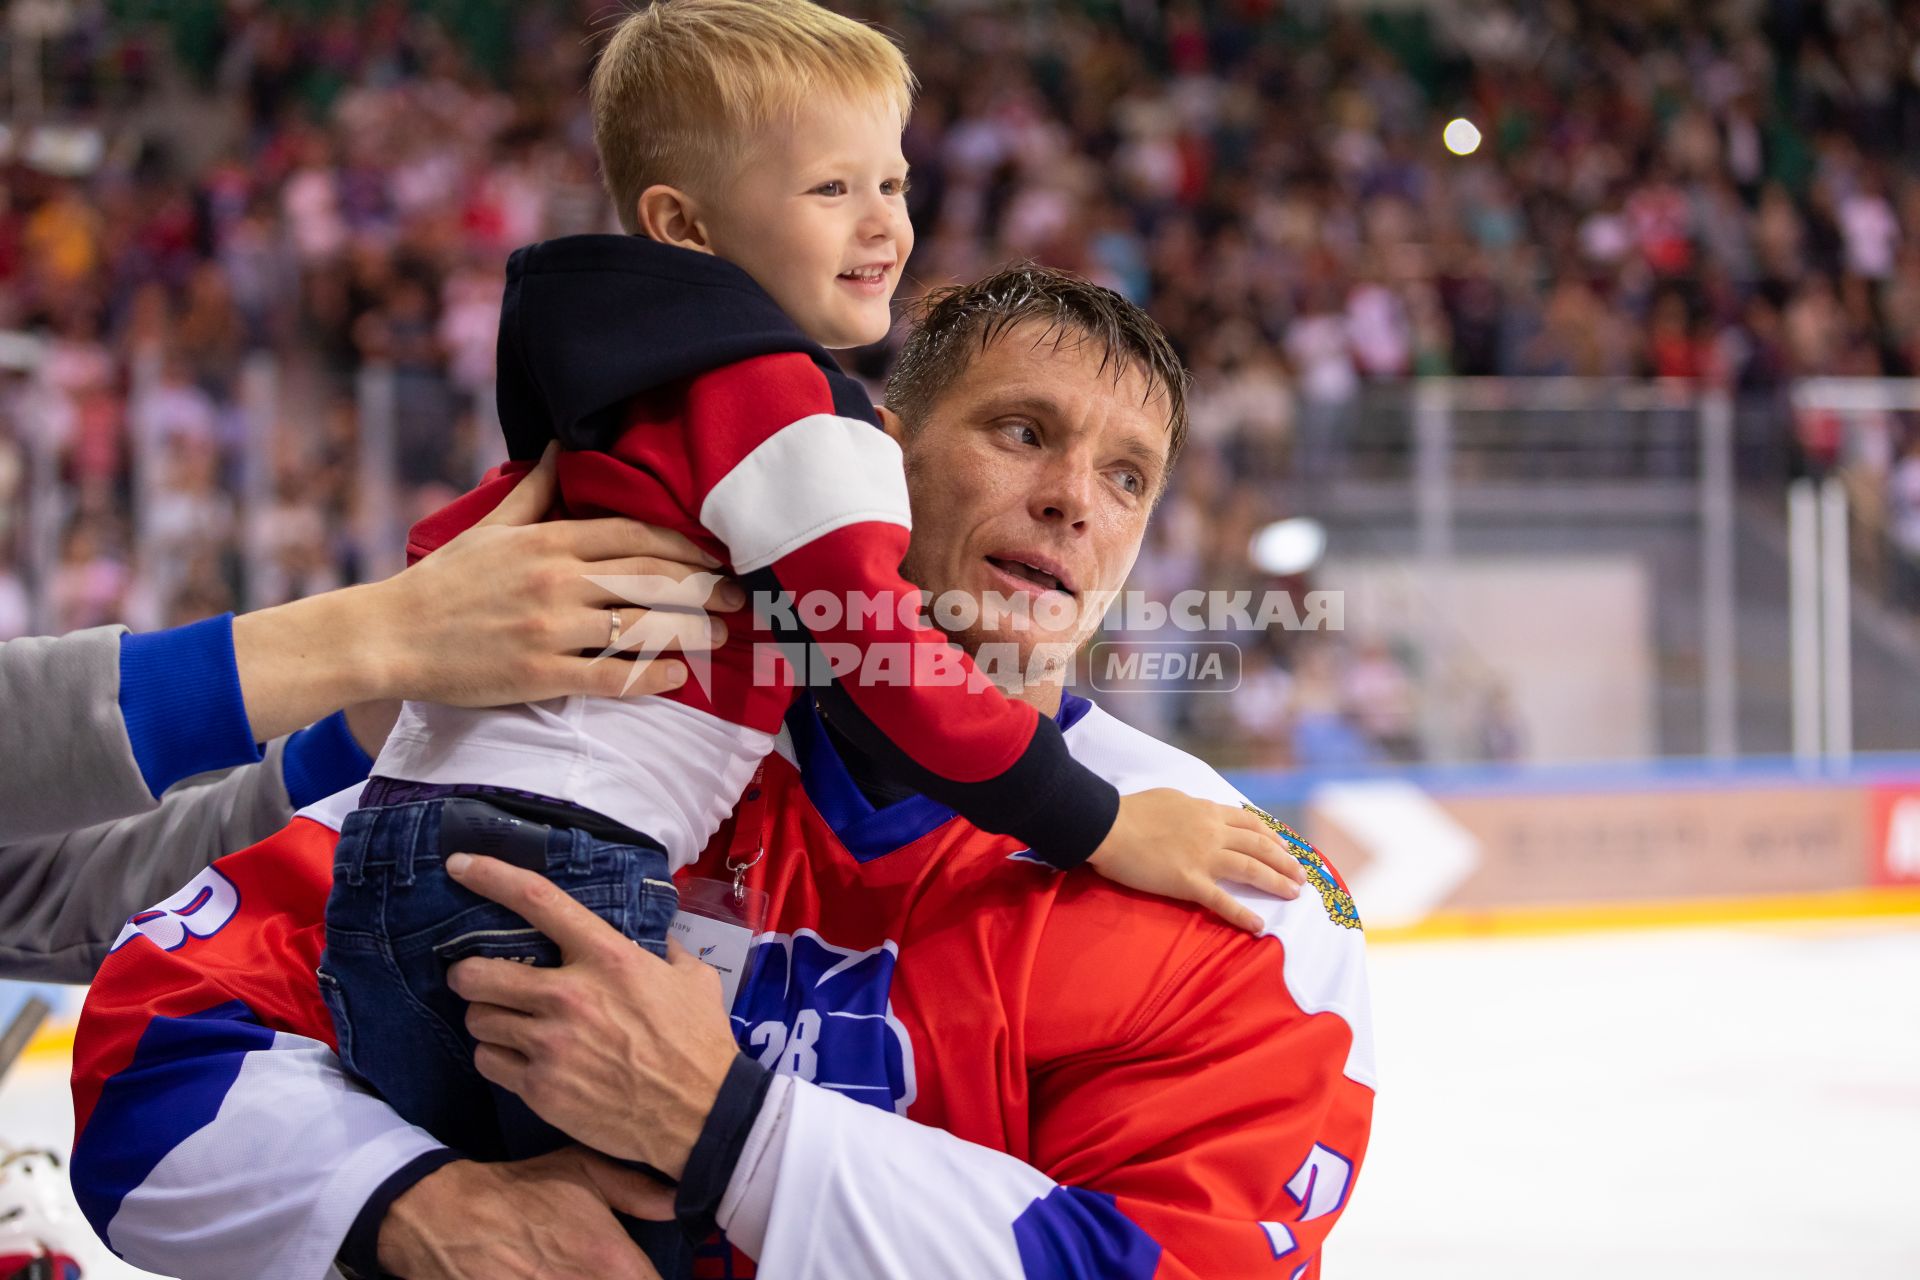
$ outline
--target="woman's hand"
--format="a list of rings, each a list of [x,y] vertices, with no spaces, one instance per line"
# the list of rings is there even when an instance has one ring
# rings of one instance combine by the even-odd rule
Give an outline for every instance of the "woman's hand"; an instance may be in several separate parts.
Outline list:
[[[568,695],[641,696],[676,688],[687,679],[685,663],[664,653],[706,651],[725,641],[726,624],[706,615],[744,608],[745,593],[682,535],[621,518],[542,522],[555,493],[556,454],[552,448],[491,514],[431,555],[384,582],[343,589],[235,618],[234,649],[245,703],[256,740],[267,741],[348,706],[350,726],[369,753],[377,752],[399,701],[412,699],[464,706],[502,705]],[[601,658],[609,644],[613,609],[619,609],[623,652]]]
[[[568,695],[640,696],[679,687],[688,675],[684,663],[660,653],[708,651],[725,641],[726,624],[704,612],[730,613],[744,606],[744,591],[719,575],[717,563],[679,534],[620,518],[540,522],[554,500],[555,450],[551,450],[491,514],[424,559],[379,585],[377,634],[387,638],[376,660],[390,670],[388,697],[464,706],[502,705]],[[623,653],[610,660],[597,656],[609,647],[613,609],[619,610]]]

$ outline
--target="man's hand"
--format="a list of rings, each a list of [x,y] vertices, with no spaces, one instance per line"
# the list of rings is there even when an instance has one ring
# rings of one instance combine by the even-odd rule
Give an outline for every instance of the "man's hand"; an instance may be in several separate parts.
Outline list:
[[[474,1063],[484,1077],[519,1094],[540,1117],[582,1143],[613,1157],[641,1160],[677,1180],[738,1051],[721,998],[720,976],[681,948],[672,947],[670,963],[653,956],[574,901],[544,877],[487,857],[456,855],[448,860],[447,871],[465,888],[506,906],[557,944],[564,960],[557,968],[534,968],[503,959],[473,958],[449,969],[449,987],[471,1005],[465,1022],[480,1044]]]
[[[395,1200],[380,1228],[377,1256],[382,1269],[406,1280],[541,1280],[554,1276],[589,1276],[611,1280],[660,1280],[657,1273],[614,1216],[614,1211],[649,1220],[672,1218],[673,1192],[642,1174],[622,1168],[581,1149],[569,1148],[519,1162],[484,1164],[458,1160],[431,1173]]]

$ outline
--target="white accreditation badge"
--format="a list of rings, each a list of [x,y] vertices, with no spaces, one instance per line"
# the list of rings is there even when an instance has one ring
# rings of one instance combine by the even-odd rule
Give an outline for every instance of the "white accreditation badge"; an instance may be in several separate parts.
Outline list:
[[[747,970],[753,940],[766,916],[767,895],[758,889],[742,888],[742,901],[736,903],[732,883],[708,879],[694,879],[681,884],[680,908],[671,926],[672,936],[685,948],[722,975],[724,1007],[730,1011]]]

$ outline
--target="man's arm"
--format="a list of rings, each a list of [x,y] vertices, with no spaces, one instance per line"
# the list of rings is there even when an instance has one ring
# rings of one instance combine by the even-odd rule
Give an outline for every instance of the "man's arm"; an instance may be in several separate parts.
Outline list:
[[[517,1092],[546,1120],[610,1155],[645,1161],[680,1178],[682,1189],[723,1185],[718,1220],[771,1280],[880,1279],[900,1275],[1017,1280],[1086,1275],[1131,1278],[1252,1274],[1315,1275],[1321,1243],[1347,1202],[1367,1140],[1372,1108],[1372,1048],[1362,938],[1343,885],[1304,841],[1289,841],[1311,865],[1314,891],[1287,902],[1247,892],[1264,934],[1240,935],[1178,906],[1069,876],[1060,887],[1030,972],[1022,979],[1026,1097],[1006,1100],[1024,1161],[796,1080],[775,1081],[739,1144],[709,1142],[734,1084],[752,1085],[721,1024],[714,976],[682,951],[665,963],[639,950],[537,875],[488,858],[451,859],[448,870],[463,886],[510,907],[562,947],[563,965],[538,971],[501,960],[466,959],[449,973],[454,990],[474,1003],[467,1024],[482,1043],[475,1063],[486,1078]],[[701,1156],[722,1149],[730,1167],[718,1175]]]
[[[1030,1065],[1030,1164],[796,1080],[764,1111],[743,1155],[721,1219],[770,1280],[877,1280],[906,1273],[932,1280],[1033,1280],[1055,1276],[1151,1277],[1317,1277],[1323,1241],[1347,1203],[1369,1136],[1373,1091],[1365,971],[1358,932],[1343,938],[1309,893],[1289,904],[1249,898],[1268,920],[1269,936],[1243,939],[1195,917],[1205,945],[1185,947],[1168,966],[1173,974],[1126,1037],[1102,1050]],[[1032,1010],[1029,1024],[1074,1017],[1071,978],[1047,986],[1069,994]],[[1086,956],[1074,965],[1084,982]]]
[[[381,1272],[372,1255],[385,1206],[399,1202],[454,1231],[431,1239],[379,1238],[391,1270],[420,1280],[560,1275],[659,1280],[613,1213],[668,1217],[672,1193],[577,1147],[519,1163],[479,1164],[460,1159],[342,1073],[314,976],[338,819],[353,803],[349,797],[322,804],[267,841],[225,859],[153,910],[140,913],[92,986],[76,1042],[74,1088],[78,1134],[71,1169],[77,1197],[96,1231],[126,1260],[163,1274],[226,1280],[322,1280],[351,1258],[364,1276]],[[370,1219],[365,1240],[351,1231],[362,1216]]]
[[[8,761],[0,775],[0,840],[18,841],[88,826],[149,810],[171,783],[195,774],[259,759],[232,672],[230,619],[219,619],[134,638],[117,626],[90,629],[59,638],[27,637],[0,646],[0,758]]]
[[[0,844],[59,834],[151,810],[176,782],[262,759],[259,745],[348,707],[406,699],[474,706],[506,704],[575,693],[638,694],[671,688],[685,675],[677,657],[644,664],[598,663],[580,651],[604,642],[609,602],[588,577],[609,566],[683,578],[704,558],[683,537],[621,520],[540,523],[555,491],[551,459],[490,491],[488,512],[428,559],[383,582],[350,587],[240,616],[225,615],[138,636],[113,625],[57,638],[29,637],[0,646]],[[363,706],[352,728],[375,751],[389,724]]]
[[[161,1274],[240,1280],[269,1275],[308,1280],[326,1276],[353,1220],[373,1192],[397,1170],[442,1148],[344,1075],[332,1049],[332,1026],[312,976],[320,954],[335,832],[323,823],[299,817],[281,832],[208,868],[177,894],[131,921],[91,988],[76,1040],[73,1084],[77,1134],[71,1167],[76,1196],[97,1233],[125,1260]]]

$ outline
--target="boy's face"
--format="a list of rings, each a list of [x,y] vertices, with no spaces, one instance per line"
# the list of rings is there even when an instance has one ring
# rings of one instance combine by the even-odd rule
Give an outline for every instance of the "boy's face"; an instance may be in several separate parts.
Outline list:
[[[713,252],[745,269],[811,338],[828,348],[851,348],[880,341],[891,326],[890,302],[914,240],[904,201],[907,166],[900,147],[901,121],[893,107],[877,102],[838,102],[829,100],[805,106],[791,123],[766,129],[750,145],[740,171],[722,197],[701,211]]]

